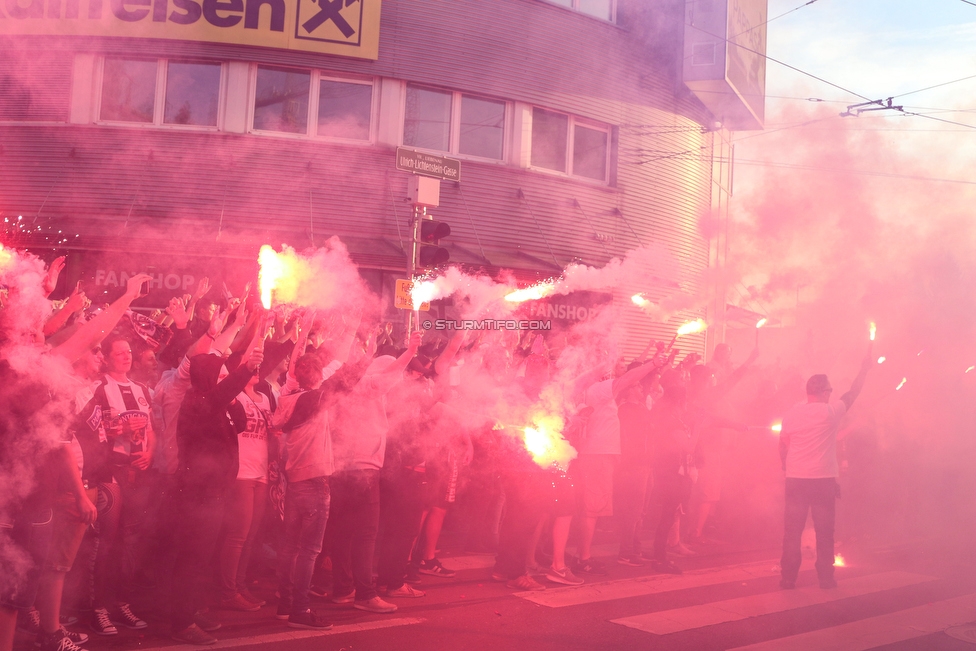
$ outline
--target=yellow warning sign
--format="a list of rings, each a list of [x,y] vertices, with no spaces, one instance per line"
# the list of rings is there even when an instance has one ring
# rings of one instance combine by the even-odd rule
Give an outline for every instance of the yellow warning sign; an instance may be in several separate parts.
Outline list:
[[[155,38],[240,44],[332,54],[376,60],[378,56],[381,0],[8,0],[0,5],[0,35],[69,35]]]
[[[413,310],[413,305],[411,296],[411,292],[413,285],[413,281],[406,279],[396,279],[395,302],[395,308],[402,309]],[[430,307],[430,302],[420,304],[419,311],[429,311]]]

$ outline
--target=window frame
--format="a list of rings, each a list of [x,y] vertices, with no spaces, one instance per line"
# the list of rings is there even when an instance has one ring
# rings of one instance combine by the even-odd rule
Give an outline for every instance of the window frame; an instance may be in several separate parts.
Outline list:
[[[145,128],[157,128],[196,131],[214,132],[223,130],[223,118],[226,100],[227,70],[228,66],[226,61],[218,61],[195,58],[170,58],[113,55],[100,55],[97,68],[97,80],[93,122],[98,125],[118,127]],[[217,121],[216,125],[185,125],[164,122],[165,114],[166,87],[169,62],[183,63],[216,64],[220,66],[220,73],[218,89]],[[128,60],[156,61],[156,71],[155,90],[153,108],[153,120],[149,122],[139,122],[102,119],[101,114],[103,92],[105,60],[110,58]]]
[[[613,137],[613,127],[614,126],[541,106],[531,105],[530,108],[533,114],[536,109],[568,117],[567,127],[566,150],[566,171],[560,171],[531,164],[531,156],[533,144],[531,130],[529,130],[529,144],[528,169],[567,178],[607,186],[611,185],[611,172]],[[606,143],[605,178],[601,180],[574,173],[574,154],[576,125],[605,133],[607,138]]]
[[[249,67],[246,118],[246,133],[259,136],[306,139],[317,141],[368,146],[376,144],[378,133],[379,84],[376,77],[343,75],[323,70],[273,64],[262,64],[254,63]],[[310,79],[306,129],[298,133],[258,129],[254,126],[256,92],[258,69],[263,65],[270,68],[290,70],[309,73]],[[318,135],[318,113],[320,97],[320,84],[322,80],[371,86],[371,98],[369,112],[369,134],[367,140]]]
[[[506,165],[509,161],[512,149],[511,142],[514,114],[513,105],[511,101],[476,93],[472,93],[407,82],[403,82],[399,122],[399,145],[405,147],[433,155],[446,156],[468,161]],[[449,125],[449,142],[447,151],[409,145],[404,142],[405,136],[407,91],[411,86],[415,88],[451,94]],[[463,97],[483,100],[502,104],[504,112],[502,122],[502,147],[501,158],[482,157],[477,155],[460,153],[461,111]]]
[[[567,11],[571,11],[590,18],[596,20],[606,23],[616,25],[617,21],[618,0],[610,0],[611,5],[610,10],[611,18],[608,20],[583,11],[579,8],[581,0],[571,0],[572,6],[568,7],[554,0],[541,0],[548,4],[555,6]]]

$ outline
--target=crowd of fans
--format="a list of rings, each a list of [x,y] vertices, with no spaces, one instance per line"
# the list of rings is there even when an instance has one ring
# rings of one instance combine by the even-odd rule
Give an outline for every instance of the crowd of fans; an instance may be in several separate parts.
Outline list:
[[[398,600],[421,598],[420,576],[454,577],[436,556],[442,527],[461,494],[468,495],[460,514],[468,549],[498,552],[492,578],[518,590],[544,590],[545,582],[574,586],[608,571],[592,554],[598,519],[613,515],[619,538],[619,564],[681,573],[673,558],[696,553],[684,543],[705,541],[705,526],[721,493],[725,433],[745,426],[728,418],[722,404],[744,370],[732,368],[728,347],[720,346],[708,366],[653,341],[635,361],[596,362],[553,395],[551,379],[561,350],[554,340],[525,331],[427,341],[416,331],[397,342],[392,324],[367,324],[361,317],[303,309],[266,311],[248,294],[216,304],[205,279],[193,294],[171,300],[166,310],[144,316],[129,309],[150,277],[137,274],[117,302],[94,309],[78,289],[34,326],[12,318],[13,296],[0,311],[3,346],[3,472],[23,466],[22,491],[0,508],[0,545],[10,578],[0,595],[0,651],[12,649],[15,627],[30,632],[43,650],[78,651],[90,638],[148,626],[132,605],[134,591],[151,591],[174,639],[191,644],[213,644],[219,608],[258,613],[266,601],[252,593],[254,565],[273,562],[277,580],[274,616],[295,628],[327,629],[332,624],[312,607],[312,595],[374,613],[393,613]],[[533,405],[560,406],[564,435],[577,455],[544,466],[532,458],[519,417]],[[38,280],[43,296],[51,293],[64,260],[56,260]],[[25,366],[13,358],[26,346],[35,349],[37,361]],[[653,550],[641,550],[641,529],[654,532]],[[55,442],[41,447],[37,433],[53,430]],[[71,406],[60,418],[50,417],[51,405]]]

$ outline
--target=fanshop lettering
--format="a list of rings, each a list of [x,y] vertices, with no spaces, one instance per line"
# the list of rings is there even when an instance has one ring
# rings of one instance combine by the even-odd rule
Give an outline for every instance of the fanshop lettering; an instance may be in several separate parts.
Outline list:
[[[181,275],[172,273],[168,274],[161,273],[151,274],[152,278],[149,282],[150,289],[159,289],[188,291],[196,285],[196,276],[185,274]],[[130,277],[137,275],[140,272],[132,272],[97,269],[95,275],[95,286],[114,287],[124,287]]]
[[[267,4],[270,14],[270,31],[284,32],[286,8],[284,0],[177,0],[171,0],[173,8],[171,12],[169,0],[88,0],[84,18],[91,20],[102,20],[105,1],[116,18],[128,22],[139,22],[150,16],[153,22],[170,22],[182,25],[190,25],[203,18],[212,26],[224,28],[233,27],[242,22],[245,29],[258,29],[261,8]],[[45,0],[4,0],[3,5],[8,16],[15,19],[39,19],[45,17]],[[46,17],[50,19],[82,19],[81,0],[47,0]]]

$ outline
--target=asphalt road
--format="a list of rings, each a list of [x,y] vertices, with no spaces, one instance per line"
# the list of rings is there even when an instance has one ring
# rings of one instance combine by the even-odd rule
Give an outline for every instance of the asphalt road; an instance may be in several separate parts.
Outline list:
[[[583,587],[550,587],[542,592],[518,593],[490,579],[491,555],[443,557],[444,565],[459,570],[456,578],[423,577],[424,599],[398,599],[399,611],[390,615],[373,615],[316,598],[312,606],[332,619],[336,626],[328,632],[297,630],[274,618],[273,584],[265,581],[255,591],[272,602],[257,613],[213,612],[223,623],[216,647],[294,651],[330,649],[350,651],[385,649],[436,651],[529,649],[536,651],[612,649],[794,651],[947,650],[976,648],[976,636],[968,627],[950,628],[976,621],[976,574],[966,549],[933,552],[918,544],[886,549],[844,550],[847,566],[837,569],[838,589],[822,591],[817,584],[810,559],[805,560],[796,591],[783,591],[778,587],[777,549],[735,551],[724,548],[703,548],[700,556],[679,561],[686,570],[682,576],[655,575],[649,569],[610,565],[608,577],[587,577]],[[196,648],[167,640],[165,624],[149,614],[150,627],[142,631],[123,631],[118,637],[94,639],[85,646],[90,649],[181,651]],[[957,639],[969,635],[973,643]],[[22,640],[20,649],[32,648]]]

